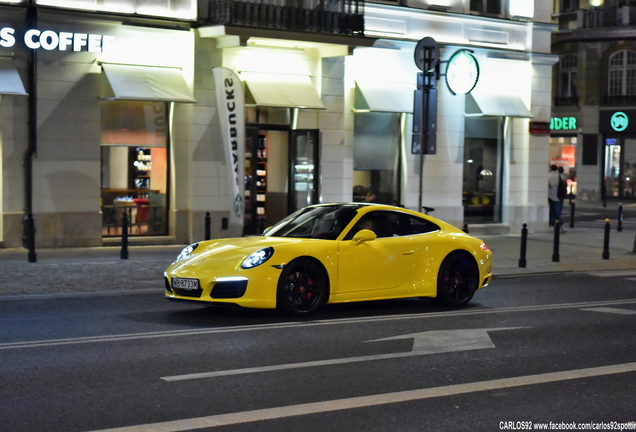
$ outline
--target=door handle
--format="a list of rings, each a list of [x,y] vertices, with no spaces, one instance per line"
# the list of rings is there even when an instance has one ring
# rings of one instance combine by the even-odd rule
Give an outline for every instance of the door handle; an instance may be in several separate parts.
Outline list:
[[[415,253],[415,251],[413,250],[408,250],[403,252],[402,251],[402,255],[411,255]]]

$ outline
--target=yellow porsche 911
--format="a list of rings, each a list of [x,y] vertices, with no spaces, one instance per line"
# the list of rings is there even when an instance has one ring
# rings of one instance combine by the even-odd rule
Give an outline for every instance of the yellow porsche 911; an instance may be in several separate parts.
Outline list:
[[[276,308],[295,316],[309,315],[326,303],[332,303],[416,297],[435,298],[446,305],[463,306],[469,302],[477,290],[487,286],[491,278],[492,254],[484,242],[467,234],[444,222],[424,214],[393,206],[359,203],[315,205],[298,210],[258,236],[204,241],[187,246],[165,272],[166,297],[171,300],[191,301],[206,305],[229,304],[254,308]]]

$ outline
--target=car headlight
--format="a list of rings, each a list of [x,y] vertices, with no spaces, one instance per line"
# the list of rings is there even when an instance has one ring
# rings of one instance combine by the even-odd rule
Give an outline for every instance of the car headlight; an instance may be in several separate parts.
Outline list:
[[[260,265],[267,261],[273,254],[274,250],[271,246],[257,251],[248,256],[241,264],[241,268],[245,269],[249,269]]]
[[[178,256],[176,261],[180,261],[186,258],[198,247],[199,243],[194,243],[184,248]]]

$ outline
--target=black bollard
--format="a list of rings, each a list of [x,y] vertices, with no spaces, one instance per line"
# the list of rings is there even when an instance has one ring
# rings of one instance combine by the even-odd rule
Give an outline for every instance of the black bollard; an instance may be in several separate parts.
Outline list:
[[[603,248],[602,259],[609,259],[610,255],[609,250],[610,228],[610,219],[606,219],[605,221],[604,236]]]
[[[603,204],[604,209],[607,205],[606,200],[606,190],[605,179],[604,177],[601,181],[601,199],[603,203]]]
[[[554,230],[553,253],[552,258],[552,262],[559,262],[560,260],[559,250],[560,234],[561,228],[559,219],[555,221]]]
[[[468,224],[465,223],[463,227],[463,232],[467,233],[468,235],[469,231]]]
[[[205,216],[205,223],[204,225],[205,229],[204,240],[210,240],[211,238],[211,219],[210,212],[208,211]]]
[[[120,259],[129,259],[128,248],[128,219],[127,212],[124,211],[122,218],[122,229],[121,244]]]
[[[617,230],[618,232],[622,232],[622,228],[623,212],[623,208],[622,203],[619,203],[618,210]]]
[[[525,268],[527,263],[526,259],[527,239],[528,231],[526,222],[525,224],[524,222],[521,234],[521,245],[520,250],[519,267],[521,268]]]
[[[32,213],[28,213],[25,222],[25,237],[27,245],[28,253],[27,257],[28,261],[32,263],[37,262],[37,254],[35,250],[35,226],[33,217]]]
[[[570,219],[569,226],[570,228],[574,228],[575,207],[575,201],[571,201],[570,206]]]

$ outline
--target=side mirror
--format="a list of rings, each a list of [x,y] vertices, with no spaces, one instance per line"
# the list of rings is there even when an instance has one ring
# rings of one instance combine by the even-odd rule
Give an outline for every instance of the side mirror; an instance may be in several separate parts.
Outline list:
[[[367,229],[362,229],[364,230],[361,230],[355,234],[352,240],[353,244],[358,245],[368,241],[372,241],[376,239],[377,238],[376,234],[372,231]]]

